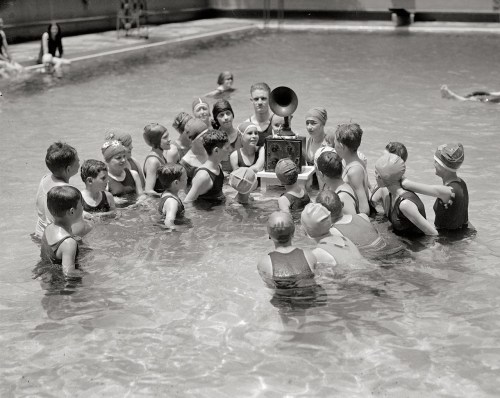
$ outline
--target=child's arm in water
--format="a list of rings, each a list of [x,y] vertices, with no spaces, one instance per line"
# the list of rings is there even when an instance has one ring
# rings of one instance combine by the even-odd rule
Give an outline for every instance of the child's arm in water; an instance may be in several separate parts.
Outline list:
[[[352,167],[347,174],[347,180],[346,182],[350,183],[358,200],[359,204],[359,209],[360,213],[370,214],[370,210],[367,196],[365,191],[364,184],[364,170],[360,167]]]
[[[75,263],[78,244],[74,239],[70,238],[64,241],[60,246],[59,249],[61,252],[62,266],[63,272],[65,276],[80,276],[81,272],[75,268]]]
[[[283,195],[278,198],[278,205],[280,210],[284,212],[290,213],[290,202],[287,197]]]
[[[401,201],[400,205],[400,209],[405,216],[416,226],[423,232],[427,235],[438,235],[438,233],[434,226],[430,224],[428,220],[422,216],[418,210],[417,206],[411,201],[406,199]]]
[[[255,164],[250,167],[255,173],[262,171],[264,169],[265,155],[265,146],[261,146],[258,150],[259,156]]]
[[[168,198],[165,202],[162,210],[165,215],[164,225],[169,228],[173,229],[175,228],[175,224],[174,223],[178,209],[178,201],[173,198]]]
[[[230,161],[231,167],[233,171],[239,168],[238,163],[238,151],[234,150],[230,155]]]
[[[401,183],[404,189],[408,190],[425,195],[430,196],[436,197],[440,199],[445,203],[450,202],[454,197],[453,189],[451,187],[443,185],[430,185],[411,181],[406,178],[404,178]]]

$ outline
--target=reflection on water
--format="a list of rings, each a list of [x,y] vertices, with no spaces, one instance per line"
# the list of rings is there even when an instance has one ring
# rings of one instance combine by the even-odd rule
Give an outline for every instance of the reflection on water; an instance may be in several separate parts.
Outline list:
[[[0,234],[5,247],[0,266],[2,338],[0,396],[69,394],[84,391],[91,396],[254,396],[436,396],[495,396],[498,389],[498,349],[499,289],[498,252],[500,207],[490,201],[498,196],[496,151],[500,143],[497,132],[497,107],[444,101],[438,96],[441,83],[454,87],[498,83],[496,38],[473,36],[321,35],[271,34],[224,42],[224,57],[213,57],[219,43],[206,43],[197,49],[178,50],[137,62],[117,63],[115,75],[99,76],[104,67],[43,90],[13,92],[2,103],[2,188],[0,203],[6,214]],[[155,198],[130,208],[119,209],[116,217],[101,219],[86,239],[80,263],[85,273],[80,281],[66,281],[58,269],[38,265],[39,248],[27,238],[34,225],[33,199],[44,168],[43,155],[49,143],[60,138],[77,147],[81,159],[100,158],[100,146],[106,127],[119,126],[133,133],[135,158],[143,159],[149,149],[141,142],[142,127],[153,120],[169,126],[179,110],[188,111],[193,96],[210,90],[219,71],[227,69],[227,59],[234,60],[233,72],[239,89],[231,99],[237,122],[251,114],[246,87],[261,79],[273,86],[288,84],[298,93],[299,107],[293,121],[294,130],[306,134],[302,121],[308,108],[324,104],[329,111],[328,127],[353,119],[365,130],[361,149],[369,157],[369,171],[388,141],[403,141],[409,149],[408,174],[417,181],[441,183],[433,174],[432,153],[439,143],[460,140],[466,149],[466,160],[459,173],[468,183],[471,198],[470,217],[478,233],[406,241],[390,233],[386,219],[376,219],[378,229],[391,246],[405,248],[347,267],[321,267],[315,286],[301,291],[294,297],[266,289],[255,268],[258,258],[273,250],[265,228],[268,215],[277,208],[278,188],[245,206],[234,203],[235,192],[226,186],[227,202],[208,211],[192,208],[187,213],[191,223],[171,232],[162,227]],[[310,248],[313,244],[298,227],[294,243]],[[266,59],[266,67],[257,68],[255,59]],[[423,199],[429,210],[433,200]],[[77,175],[71,181],[81,188]]]

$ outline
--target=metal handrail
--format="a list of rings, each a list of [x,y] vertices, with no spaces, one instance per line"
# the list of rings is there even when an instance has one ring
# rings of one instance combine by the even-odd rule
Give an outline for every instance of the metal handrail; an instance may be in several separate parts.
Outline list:
[[[266,26],[270,23],[271,19],[271,6],[272,0],[263,0],[263,20],[264,26]],[[283,22],[284,24],[284,4],[285,0],[277,0],[277,16],[278,26],[280,26]]]

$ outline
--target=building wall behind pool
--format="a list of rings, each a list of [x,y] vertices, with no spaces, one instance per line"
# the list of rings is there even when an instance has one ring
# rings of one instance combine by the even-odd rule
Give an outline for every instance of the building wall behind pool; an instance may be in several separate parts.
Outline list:
[[[400,8],[415,9],[421,20],[499,22],[500,0],[282,0],[287,17],[322,17],[340,19],[375,19],[390,20],[389,8]],[[58,20],[66,36],[114,29],[116,25],[116,15],[120,0],[0,0],[0,16],[4,19],[5,29],[10,42],[15,42],[38,39],[44,31],[51,20]],[[280,0],[147,0],[148,14],[148,23],[157,24],[220,16],[261,18],[264,2],[270,3],[274,16]]]

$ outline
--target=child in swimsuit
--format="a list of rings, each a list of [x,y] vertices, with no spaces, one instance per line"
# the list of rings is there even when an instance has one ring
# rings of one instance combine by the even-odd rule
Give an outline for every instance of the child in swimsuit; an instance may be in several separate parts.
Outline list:
[[[315,155],[320,148],[327,146],[327,142],[325,140],[326,136],[324,128],[327,121],[327,111],[323,108],[317,107],[309,110],[306,115],[306,128],[309,135],[306,144],[306,160],[308,165],[314,165]]]
[[[168,164],[158,168],[158,178],[165,188],[165,189],[160,198],[158,209],[161,214],[165,216],[164,225],[170,229],[174,229],[175,223],[180,221],[184,215],[184,206],[178,195],[179,192],[185,190],[187,185],[187,175],[184,167],[178,164]]]
[[[189,150],[191,147],[191,141],[189,138],[185,129],[187,122],[194,117],[184,112],[180,112],[176,117],[172,125],[178,133],[179,135],[175,141],[171,142],[171,146],[169,150],[164,153],[167,163],[179,163],[180,161]]]
[[[236,170],[241,167],[249,167],[256,173],[260,171],[264,168],[265,154],[265,150],[264,146],[260,147],[257,146],[259,134],[257,126],[250,122],[242,122],[237,129],[241,137],[241,148],[240,148],[230,154],[230,159],[232,170]]]
[[[273,241],[275,249],[260,259],[257,266],[259,274],[268,287],[282,289],[310,286],[315,284],[314,277],[314,272],[317,262],[315,255],[310,250],[302,249],[292,246],[292,240],[295,230],[294,222],[290,214],[278,211],[271,214],[268,219],[267,228],[269,238]]]
[[[434,165],[436,175],[442,179],[444,185],[429,185],[410,181],[407,179],[403,179],[402,184],[404,188],[423,194],[433,196],[437,198],[433,208],[435,212],[435,226],[439,231],[450,230],[456,230],[469,227],[468,214],[468,210],[469,198],[467,186],[463,180],[457,176],[457,171],[463,162],[464,158],[464,150],[462,144],[445,144],[438,147],[434,156]]]
[[[144,127],[143,137],[147,145],[151,146],[151,150],[146,157],[144,163],[144,171],[146,180],[145,185],[145,193],[154,195],[162,193],[164,189],[157,177],[157,170],[168,162],[163,155],[163,151],[168,151],[170,148],[170,144],[169,133],[165,127],[157,123],[151,123]]]
[[[226,134],[219,130],[208,130],[202,137],[203,146],[208,156],[208,160],[200,167],[196,170],[193,178],[192,185],[183,203],[191,203],[197,200],[203,200],[210,203],[221,203],[224,199],[224,195],[222,191],[224,180],[224,174],[220,162],[229,158],[230,145]]]
[[[185,128],[186,134],[191,142],[191,148],[182,158],[179,163],[186,169],[188,180],[188,185],[190,185],[193,177],[197,168],[202,166],[207,161],[208,157],[204,147],[202,137],[208,130],[208,129],[204,122],[198,119],[193,118],[193,119],[187,121]]]
[[[115,210],[116,206],[112,194],[105,190],[108,183],[108,174],[106,164],[98,160],[91,159],[85,161],[80,168],[80,173],[82,180],[85,184],[85,188],[82,192],[83,204],[84,211],[91,213],[106,213]]]
[[[369,203],[369,193],[370,185],[368,179],[368,174],[365,165],[358,155],[357,151],[360,145],[363,132],[360,126],[354,123],[339,125],[336,131],[335,142],[335,149],[338,155],[346,162],[342,176],[343,180],[351,185],[359,202],[359,212],[370,215],[371,211]]]
[[[344,214],[355,215],[359,213],[359,203],[357,198],[351,185],[342,179],[342,170],[343,172],[342,160],[337,153],[330,151],[328,152],[323,152],[319,157],[317,161],[317,172],[319,177],[324,183],[323,190],[330,190],[338,194],[343,205],[342,211]]]
[[[317,247],[312,251],[320,263],[324,262],[342,265],[349,265],[362,260],[362,256],[352,241],[341,234],[331,234],[332,221],[330,211],[319,203],[310,203],[304,209],[301,215],[301,224],[307,235],[317,243]]]
[[[233,126],[234,114],[232,107],[228,101],[221,99],[216,102],[213,106],[212,114],[213,116],[213,127],[226,133],[230,145],[231,153],[241,148],[241,141],[242,137],[238,130]],[[225,172],[230,172],[233,170],[229,159],[221,162],[222,167]]]
[[[279,210],[286,212],[302,210],[310,201],[310,197],[303,187],[300,186],[297,182],[299,170],[296,164],[290,158],[285,158],[279,160],[275,168],[275,172],[278,179],[285,187],[285,193],[281,195],[278,201]]]
[[[204,95],[206,97],[218,99],[227,99],[223,97],[228,97],[230,93],[235,91],[236,89],[232,87],[234,80],[233,74],[229,71],[224,71],[219,74],[217,81],[218,87],[214,90]]]
[[[378,186],[387,188],[389,192],[389,206],[386,210],[386,214],[390,220],[393,230],[396,234],[409,236],[422,235],[438,235],[437,230],[427,221],[424,205],[418,196],[413,192],[402,189],[401,180],[405,172],[405,162],[397,155],[390,153],[385,153],[382,157],[378,159],[375,165],[375,173]]]
[[[72,232],[72,225],[80,219],[83,213],[82,198],[80,191],[74,187],[68,186],[56,186],[50,189],[47,195],[47,207],[54,219],[53,223],[47,226],[42,237],[41,252],[42,260],[55,264],[61,264],[65,276],[74,277],[82,276],[76,264],[76,258],[78,254],[78,241],[76,236]]]

